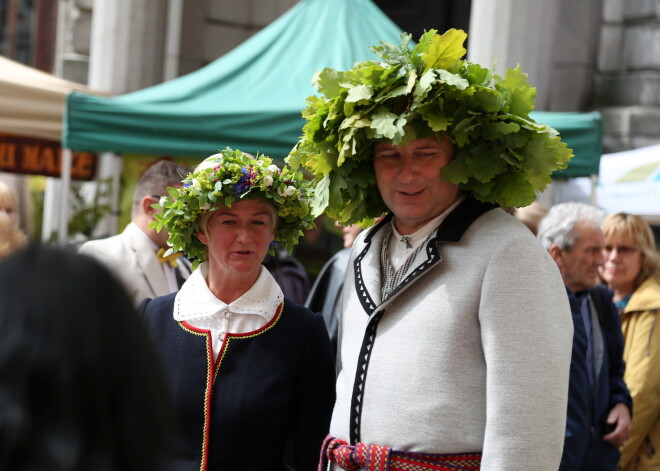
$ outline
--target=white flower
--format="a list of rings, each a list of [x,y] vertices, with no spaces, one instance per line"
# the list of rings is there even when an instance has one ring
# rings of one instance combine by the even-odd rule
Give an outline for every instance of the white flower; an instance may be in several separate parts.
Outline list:
[[[290,196],[294,194],[296,190],[297,189],[293,186],[288,186],[285,191],[285,194],[282,196]]]
[[[192,186],[197,189],[201,189],[201,184],[198,179],[193,179],[192,182]]]
[[[195,173],[208,168],[214,168],[219,165],[223,164],[223,158],[222,154],[215,154],[209,157],[208,157],[196,167],[194,171]]]
[[[263,178],[263,184],[268,187],[272,186],[273,182],[273,177],[270,175],[265,175]]]
[[[211,205],[211,204],[207,202],[202,208],[202,210],[206,211],[210,209]]]
[[[268,171],[272,173],[276,173],[280,170],[279,169],[276,165],[273,164],[268,167],[267,168]]]
[[[165,196],[161,196],[159,202],[159,204],[162,208],[165,203],[167,199],[167,197]]]

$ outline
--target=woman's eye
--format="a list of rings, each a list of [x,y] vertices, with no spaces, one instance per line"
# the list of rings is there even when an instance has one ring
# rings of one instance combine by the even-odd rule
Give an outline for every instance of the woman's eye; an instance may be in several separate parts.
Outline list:
[[[226,225],[230,225],[234,224],[235,221],[231,220],[224,220],[219,222],[221,223],[219,224]]]

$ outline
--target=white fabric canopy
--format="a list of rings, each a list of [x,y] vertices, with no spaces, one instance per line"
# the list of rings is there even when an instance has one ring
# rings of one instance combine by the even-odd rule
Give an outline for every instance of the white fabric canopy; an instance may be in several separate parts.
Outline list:
[[[47,73],[0,56],[0,133],[60,141],[61,137],[63,116],[66,96],[73,90],[77,90],[93,94],[103,94],[94,91],[83,85],[56,77]]]
[[[649,219],[655,221],[660,221],[660,144],[627,151],[602,155],[600,165],[600,180],[597,191],[597,204],[609,213],[623,211],[645,216]]]

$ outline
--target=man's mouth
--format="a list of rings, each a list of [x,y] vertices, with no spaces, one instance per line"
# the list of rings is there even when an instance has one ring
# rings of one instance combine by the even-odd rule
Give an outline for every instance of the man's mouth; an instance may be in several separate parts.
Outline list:
[[[405,192],[407,191],[399,191],[399,193],[405,196],[415,196],[420,194],[424,190],[418,190],[420,191],[409,192],[411,191]]]

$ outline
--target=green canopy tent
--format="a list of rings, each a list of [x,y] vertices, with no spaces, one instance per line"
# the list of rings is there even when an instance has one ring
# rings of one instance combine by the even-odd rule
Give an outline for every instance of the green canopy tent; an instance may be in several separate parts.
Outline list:
[[[302,0],[277,20],[231,51],[200,70],[167,82],[128,94],[109,98],[74,92],[67,97],[62,139],[63,147],[73,150],[195,157],[205,157],[227,146],[255,154],[260,153],[279,159],[285,157],[299,138],[304,121],[300,115],[307,97],[316,93],[311,80],[315,73],[326,67],[348,69],[357,61],[376,58],[367,48],[383,40],[398,45],[401,30],[370,0]],[[553,113],[535,112],[535,119],[555,127],[576,154],[568,169],[558,175],[564,177],[597,174],[602,136],[602,123],[598,113]]]
[[[257,152],[276,158],[284,158],[297,141],[304,123],[301,114],[307,97],[314,94],[312,78],[316,72],[326,67],[344,69],[352,67],[355,62],[370,58],[368,47],[381,40],[398,44],[401,31],[371,0],[303,0],[274,22],[228,53],[200,70],[161,84],[113,98],[101,98],[75,92],[68,97],[62,145],[71,149],[205,157],[228,145],[253,154]]]
[[[569,162],[568,168],[554,173],[552,178],[568,178],[587,177],[599,174],[600,157],[602,153],[603,131],[603,121],[600,112],[552,112],[534,111],[531,116],[535,121],[547,124],[559,131],[562,140],[573,150],[574,156]]]

